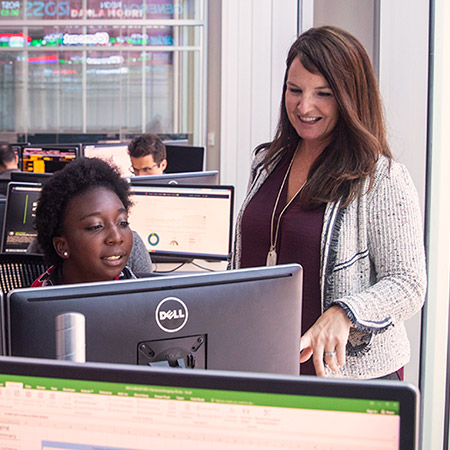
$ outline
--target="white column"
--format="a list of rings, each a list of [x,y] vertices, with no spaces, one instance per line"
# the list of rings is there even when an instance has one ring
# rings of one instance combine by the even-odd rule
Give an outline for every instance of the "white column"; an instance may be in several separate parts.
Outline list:
[[[428,255],[428,293],[425,311],[422,370],[423,377],[421,385],[422,403],[422,449],[442,449],[449,436],[443,436],[445,413],[446,380],[448,368],[447,353],[448,347],[449,313],[450,259],[450,101],[450,4],[447,0],[435,0],[434,23],[433,56],[434,62],[431,74],[432,99],[430,107],[431,133],[428,204],[429,222],[427,237]]]
[[[379,82],[386,116],[388,140],[395,159],[405,164],[410,172],[418,192],[423,216],[425,216],[427,127],[428,108],[427,104],[428,86],[428,46],[429,2],[421,0],[380,0],[380,29]],[[417,314],[405,323],[411,344],[411,361],[405,368],[405,379],[417,385],[419,380],[421,325],[421,315]]]

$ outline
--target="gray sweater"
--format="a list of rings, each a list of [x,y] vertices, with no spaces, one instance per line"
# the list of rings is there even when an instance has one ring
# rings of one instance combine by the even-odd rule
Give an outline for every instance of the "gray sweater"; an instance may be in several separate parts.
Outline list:
[[[347,346],[347,358],[345,366],[336,374],[327,368],[327,376],[359,378],[377,378],[396,371],[409,362],[410,346],[403,322],[419,311],[424,302],[426,286],[425,258],[421,217],[416,190],[407,169],[399,163],[381,157],[377,164],[373,186],[368,193],[369,179],[365,182],[360,196],[346,208],[340,208],[339,202],[327,204],[321,236],[321,271],[320,275],[322,311],[335,304],[342,306],[353,323]],[[234,248],[231,263],[232,268],[239,268],[241,249],[241,225],[243,210],[278,162],[278,158],[265,171],[262,165],[264,150],[254,158],[248,193],[237,218]]]

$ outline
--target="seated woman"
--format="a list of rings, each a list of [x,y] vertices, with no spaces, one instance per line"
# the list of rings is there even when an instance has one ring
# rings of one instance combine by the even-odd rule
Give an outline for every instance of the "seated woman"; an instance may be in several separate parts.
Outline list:
[[[69,164],[62,170],[54,174],[43,187],[36,211],[35,225],[38,233],[38,241],[47,262],[52,266],[33,283],[32,287],[113,280],[120,279],[135,278],[134,274],[126,265],[133,247],[133,235],[128,223],[128,210],[131,205],[128,183],[123,179],[118,171],[106,162],[95,158],[81,158]]]

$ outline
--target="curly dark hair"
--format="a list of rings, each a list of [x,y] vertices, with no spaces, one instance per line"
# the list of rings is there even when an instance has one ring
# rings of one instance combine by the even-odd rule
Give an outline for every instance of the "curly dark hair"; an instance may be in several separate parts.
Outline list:
[[[166,153],[166,148],[163,142],[157,135],[148,133],[136,137],[129,143],[128,150],[130,157],[137,158],[143,157],[148,155],[152,155],[155,162],[159,165],[163,160],[167,158]]]
[[[60,265],[62,261],[55,250],[53,244],[53,237],[60,236],[63,231],[63,223],[68,204],[72,199],[97,187],[103,187],[112,191],[118,196],[127,211],[132,203],[129,197],[129,186],[126,180],[122,178],[117,167],[97,158],[81,158],[73,161],[63,169],[55,173],[43,186],[36,210],[35,225],[38,235],[38,242],[49,264]]]

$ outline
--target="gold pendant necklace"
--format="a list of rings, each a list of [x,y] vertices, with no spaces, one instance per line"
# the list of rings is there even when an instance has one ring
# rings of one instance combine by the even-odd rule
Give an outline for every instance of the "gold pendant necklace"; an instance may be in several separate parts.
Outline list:
[[[283,180],[276,199],[271,218],[270,243],[270,247],[266,259],[266,266],[273,266],[277,264],[277,260],[278,256],[276,250],[280,221],[283,214],[289,206],[302,190],[306,183],[305,181],[290,200],[284,207],[280,213],[278,217],[275,231],[275,235],[273,231],[275,215],[279,200],[286,181],[290,172],[292,166],[297,152],[298,146],[292,158]]]

